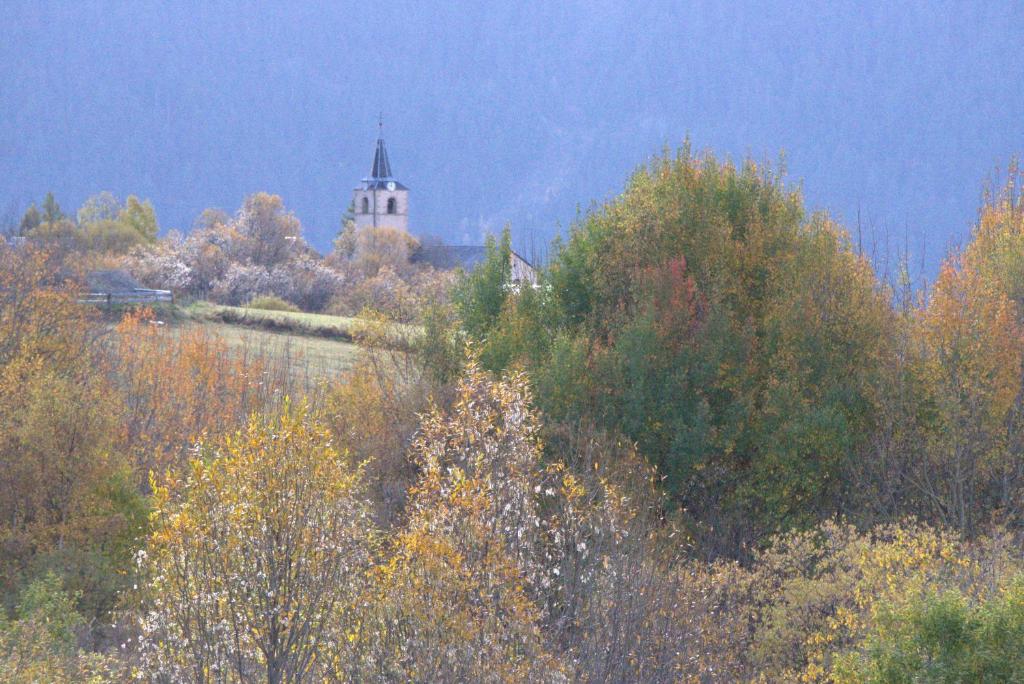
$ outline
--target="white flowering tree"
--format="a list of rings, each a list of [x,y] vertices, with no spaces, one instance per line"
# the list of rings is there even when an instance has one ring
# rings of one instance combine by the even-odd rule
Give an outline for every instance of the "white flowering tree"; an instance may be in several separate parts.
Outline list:
[[[375,604],[377,621],[368,621],[359,639],[373,644],[375,670],[362,677],[391,681],[558,681],[565,669],[551,649],[543,629],[544,613],[541,587],[557,576],[557,564],[545,562],[546,528],[538,510],[544,475],[536,414],[530,409],[525,377],[517,376],[495,382],[471,363],[450,413],[436,411],[425,417],[412,451],[422,475],[411,491],[407,524],[396,533],[392,557],[379,568]]]
[[[246,430],[210,449],[193,462],[187,479],[155,487],[154,531],[141,561],[150,606],[141,621],[140,676],[159,681],[242,681],[293,682],[332,676],[328,673],[344,665],[346,636],[357,621],[354,602],[370,564],[374,532],[361,493],[361,468],[352,468],[346,456],[333,448],[329,434],[308,417],[306,410],[287,408],[274,420],[253,420]]]

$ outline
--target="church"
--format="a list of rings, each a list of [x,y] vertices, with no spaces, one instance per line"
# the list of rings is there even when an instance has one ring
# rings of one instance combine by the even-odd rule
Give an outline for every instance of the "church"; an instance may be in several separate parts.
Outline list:
[[[378,227],[387,227],[409,232],[409,189],[394,177],[382,132],[382,123],[380,129],[370,173],[353,192],[352,203],[356,230]],[[420,247],[411,257],[411,262],[428,264],[439,270],[462,269],[470,272],[486,259],[486,248],[481,245],[431,245]],[[511,281],[516,285],[528,283],[532,285],[537,283],[536,271],[528,261],[514,251],[510,254]]]
[[[393,176],[381,129],[377,142],[370,176],[362,180],[361,185],[353,191],[353,203],[356,228],[379,227],[390,227],[408,232],[408,188],[397,181]]]

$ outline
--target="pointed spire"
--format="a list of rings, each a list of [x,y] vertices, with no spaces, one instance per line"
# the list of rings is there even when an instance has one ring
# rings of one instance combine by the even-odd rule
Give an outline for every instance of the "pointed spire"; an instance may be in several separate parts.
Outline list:
[[[371,171],[371,178],[376,179],[388,179],[392,177],[391,169],[382,133],[383,128],[382,113],[379,118],[379,134],[373,163]]]

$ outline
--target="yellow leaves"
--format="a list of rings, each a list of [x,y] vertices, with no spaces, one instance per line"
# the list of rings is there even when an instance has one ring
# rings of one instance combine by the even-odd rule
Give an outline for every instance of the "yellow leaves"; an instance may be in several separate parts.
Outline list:
[[[581,482],[574,476],[570,473],[566,472],[563,476],[561,482],[561,494],[570,502],[583,498],[587,493],[585,488]]]
[[[370,573],[370,559],[375,550],[375,536],[361,492],[362,466],[353,466],[331,446],[330,433],[309,416],[306,406],[288,407],[274,419],[253,418],[245,430],[208,448],[210,459],[195,459],[189,476],[170,493],[178,500],[162,506],[149,540],[147,570],[153,610],[143,624],[153,662],[186,664],[190,659],[218,658],[218,668],[244,668],[235,674],[246,679],[245,669],[270,657],[291,659],[309,669],[333,659],[319,660],[317,650],[323,640],[336,639],[339,644],[355,642],[357,610],[341,611],[341,606],[354,606],[365,582],[378,575]],[[237,625],[241,635],[224,643],[218,630],[226,624]],[[223,643],[213,655],[188,650],[204,643]]]

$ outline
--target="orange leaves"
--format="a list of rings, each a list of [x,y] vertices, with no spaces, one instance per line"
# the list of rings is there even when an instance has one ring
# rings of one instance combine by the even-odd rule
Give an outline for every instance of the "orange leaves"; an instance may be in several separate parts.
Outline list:
[[[1016,307],[997,284],[973,269],[956,267],[954,263],[947,262],[943,266],[928,306],[922,315],[923,336],[930,349],[932,362],[941,365],[941,377],[936,379],[955,400],[981,409],[978,415],[985,418],[989,429],[995,429],[1006,416],[1019,392],[1022,360],[1024,356],[1024,330],[1017,321]]]
[[[250,412],[265,405],[267,395],[273,392],[268,366],[262,356],[231,351],[224,342],[201,326],[184,327],[172,331],[154,318],[151,311],[142,310],[127,314],[117,328],[118,377],[125,399],[124,433],[122,437],[130,450],[135,453],[143,470],[154,468],[161,470],[170,464],[179,463],[189,447],[203,434],[221,435],[242,423]]]
[[[651,306],[655,329],[660,339],[673,351],[678,351],[700,324],[701,315],[707,304],[700,295],[693,277],[688,273],[686,258],[681,254],[657,266],[647,267],[642,278],[644,290],[651,293]]]

